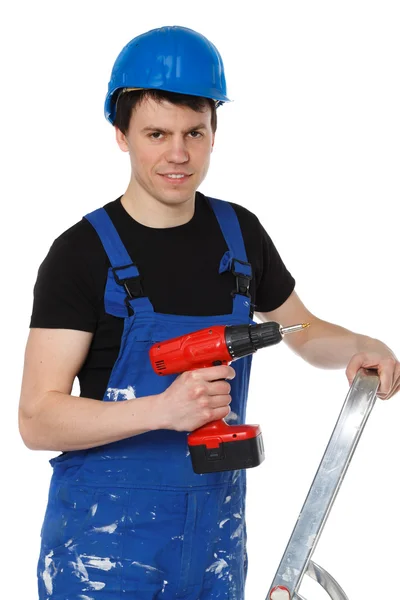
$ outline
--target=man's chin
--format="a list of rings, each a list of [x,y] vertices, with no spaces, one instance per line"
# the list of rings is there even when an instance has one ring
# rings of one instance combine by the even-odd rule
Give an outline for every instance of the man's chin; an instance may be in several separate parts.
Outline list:
[[[164,203],[173,204],[184,203],[193,199],[197,190],[191,187],[190,189],[182,187],[178,189],[171,189],[167,190],[163,189],[156,191],[155,196],[157,199]]]
[[[169,194],[159,195],[157,199],[161,202],[166,205],[173,206],[183,205],[194,200],[195,192],[191,194],[181,194],[183,193],[173,195]]]

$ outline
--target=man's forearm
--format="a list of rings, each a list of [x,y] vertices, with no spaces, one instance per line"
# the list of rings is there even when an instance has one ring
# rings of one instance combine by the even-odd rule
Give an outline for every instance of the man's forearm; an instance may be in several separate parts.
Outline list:
[[[392,351],[383,343],[378,340],[364,335],[358,334],[339,326],[319,319],[316,319],[311,322],[311,326],[301,333],[303,337],[301,343],[299,339],[295,340],[290,336],[285,340],[295,353],[314,366],[327,369],[336,369],[345,368],[353,355],[363,352],[382,352],[390,354],[394,356]]]
[[[116,402],[105,402],[81,397],[77,397],[53,391],[46,394],[38,404],[32,414],[26,414],[20,411],[20,431],[25,444],[31,449],[38,450],[45,450],[68,451],[82,449],[86,449],[120,440],[158,428],[157,415],[153,408],[155,396],[141,398]]]

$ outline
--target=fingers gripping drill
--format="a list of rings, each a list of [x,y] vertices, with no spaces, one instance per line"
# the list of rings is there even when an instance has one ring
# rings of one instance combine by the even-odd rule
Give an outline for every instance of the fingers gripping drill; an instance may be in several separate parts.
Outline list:
[[[276,321],[252,325],[224,326],[214,326],[155,344],[150,350],[150,358],[154,371],[160,375],[168,375],[222,364],[226,365],[235,360],[254,353],[259,349],[279,343],[284,335],[302,330],[310,324],[301,324],[282,328]],[[243,469],[258,466],[264,459],[264,450],[260,425],[228,425],[224,419],[211,422],[189,434],[188,443],[194,471],[199,474],[212,472]]]

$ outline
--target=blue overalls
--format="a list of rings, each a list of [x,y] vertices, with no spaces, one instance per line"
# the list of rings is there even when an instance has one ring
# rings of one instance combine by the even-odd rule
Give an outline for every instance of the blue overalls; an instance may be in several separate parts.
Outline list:
[[[47,508],[41,534],[42,542],[38,568],[39,600],[171,600],[243,600],[247,566],[245,512],[246,471],[231,471],[199,475],[194,473],[187,445],[187,433],[168,430],[157,430],[88,450],[67,452],[51,460],[53,471]],[[234,297],[232,314],[209,317],[181,316],[155,313],[148,298],[132,293],[139,275],[105,210],[100,209],[86,216],[98,233],[111,263],[105,293],[106,313],[125,318],[120,353],[111,374],[104,401],[116,401],[162,393],[177,376],[158,376],[153,372],[148,353],[154,343],[216,324],[222,325],[252,323],[250,301],[242,286]],[[220,272],[232,269],[241,285],[246,284],[251,273],[236,213],[228,202],[209,199],[229,249],[221,259]],[[227,420],[244,423],[251,362],[251,356],[233,362],[237,377],[231,381],[231,413]]]

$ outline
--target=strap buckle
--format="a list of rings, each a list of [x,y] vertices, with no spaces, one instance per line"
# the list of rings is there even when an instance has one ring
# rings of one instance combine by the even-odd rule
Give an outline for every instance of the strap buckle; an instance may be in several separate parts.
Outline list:
[[[131,299],[144,296],[144,292],[141,283],[140,275],[130,276],[123,278],[119,276],[117,272],[125,269],[129,269],[133,267],[136,272],[138,272],[135,263],[130,263],[130,264],[119,267],[112,268],[112,271],[117,284],[123,286],[127,293],[128,298]]]
[[[250,283],[252,279],[252,268],[250,263],[233,258],[232,263],[231,272],[236,278],[236,289],[232,293],[232,297],[238,294],[250,297]],[[246,268],[236,270],[235,263],[238,263]]]

